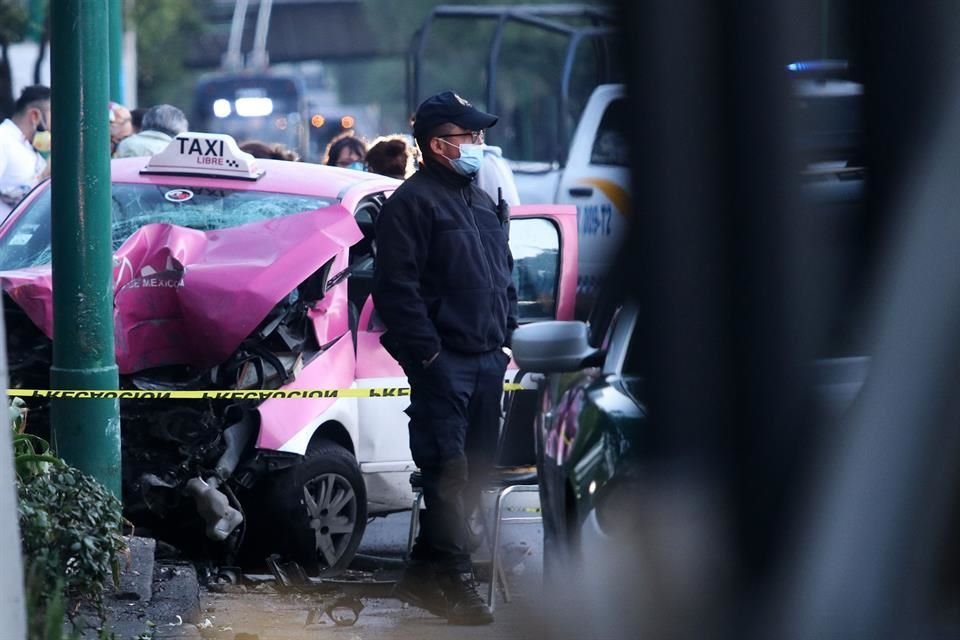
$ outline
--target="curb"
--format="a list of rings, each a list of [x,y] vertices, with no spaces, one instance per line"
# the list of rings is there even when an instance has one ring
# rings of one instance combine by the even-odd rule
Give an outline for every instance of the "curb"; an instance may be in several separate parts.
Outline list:
[[[104,595],[105,629],[117,640],[133,640],[146,634],[153,638],[174,640],[199,638],[200,634],[195,624],[200,618],[199,582],[195,568],[191,563],[155,560],[156,541],[148,538],[133,537],[128,539],[129,552],[125,562],[121,560],[120,585],[117,590],[112,588],[112,576],[107,579],[110,586]],[[79,636],[84,640],[97,640],[102,637],[96,628],[85,628]],[[93,626],[100,622],[96,616],[87,614],[78,622]]]

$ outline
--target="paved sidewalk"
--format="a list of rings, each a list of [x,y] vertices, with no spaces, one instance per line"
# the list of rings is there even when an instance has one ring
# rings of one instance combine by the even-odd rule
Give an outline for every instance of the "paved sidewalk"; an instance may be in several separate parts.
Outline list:
[[[202,592],[201,631],[205,637],[229,640],[316,640],[330,637],[357,640],[522,639],[542,636],[542,618],[533,611],[542,606],[542,528],[536,524],[504,524],[502,543],[513,566],[507,575],[513,601],[505,604],[499,593],[495,613],[495,624],[481,627],[465,627],[448,625],[445,620],[387,597],[361,598],[364,607],[354,626],[339,627],[317,609],[321,599],[315,595],[278,593],[271,583],[263,583],[246,587],[230,587],[222,593]],[[409,513],[401,513],[371,523],[361,549],[361,553],[399,559],[405,550]],[[536,496],[517,496],[517,508],[537,506]],[[485,597],[487,585],[482,584],[482,592]]]

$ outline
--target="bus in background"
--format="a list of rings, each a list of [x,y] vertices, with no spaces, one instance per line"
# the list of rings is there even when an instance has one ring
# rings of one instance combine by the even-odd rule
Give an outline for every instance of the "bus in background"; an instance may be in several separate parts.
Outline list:
[[[191,128],[196,131],[228,134],[240,143],[250,140],[282,144],[295,151],[305,160],[312,159],[309,130],[311,126],[305,85],[302,79],[294,76],[253,73],[222,73],[201,78],[195,88]]]
[[[194,93],[193,113],[190,121],[193,131],[229,134],[240,143],[251,140],[282,144],[296,151],[304,161],[322,163],[327,145],[334,137],[348,130],[356,130],[358,135],[366,135],[361,119],[368,125],[376,122],[379,115],[371,105],[339,105],[329,92],[311,88],[303,77],[311,77],[309,73],[259,73],[237,72],[205,76],[198,81]]]

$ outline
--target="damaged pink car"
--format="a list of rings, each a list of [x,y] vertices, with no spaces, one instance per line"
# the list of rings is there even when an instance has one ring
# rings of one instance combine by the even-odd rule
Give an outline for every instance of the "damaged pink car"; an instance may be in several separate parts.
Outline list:
[[[186,133],[155,157],[112,161],[115,347],[122,389],[152,390],[390,388],[382,397],[330,397],[254,399],[120,400],[124,504],[129,520],[155,536],[220,563],[255,563],[276,552],[316,575],[345,569],[360,543],[368,517],[408,509],[413,499],[407,478],[412,470],[407,435],[403,372],[378,343],[382,330],[369,297],[375,257],[374,222],[379,209],[399,182],[373,174],[311,164],[252,159],[227,135]],[[0,225],[0,269],[12,388],[45,389],[49,384],[52,327],[50,182],[40,185]],[[513,208],[511,231],[522,322],[572,317],[576,277],[576,221],[573,207],[526,206]],[[29,418],[33,429],[46,430],[47,404],[33,399]]]

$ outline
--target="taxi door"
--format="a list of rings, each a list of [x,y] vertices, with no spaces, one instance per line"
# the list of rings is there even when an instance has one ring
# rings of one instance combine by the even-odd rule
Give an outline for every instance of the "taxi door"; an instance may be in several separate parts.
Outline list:
[[[409,450],[406,409],[409,404],[407,380],[400,366],[380,344],[380,337],[386,330],[375,311],[372,299],[368,297],[360,313],[357,334],[356,387],[383,389],[383,397],[358,399],[359,429],[357,455],[368,488],[368,501],[371,514],[409,508],[413,497],[409,484],[409,475],[415,468]],[[576,293],[578,253],[576,208],[568,205],[525,205],[511,208],[510,244],[514,259],[513,277],[518,293],[518,317],[521,324],[544,320],[573,318]],[[506,376],[511,382],[517,371],[512,362]]]

